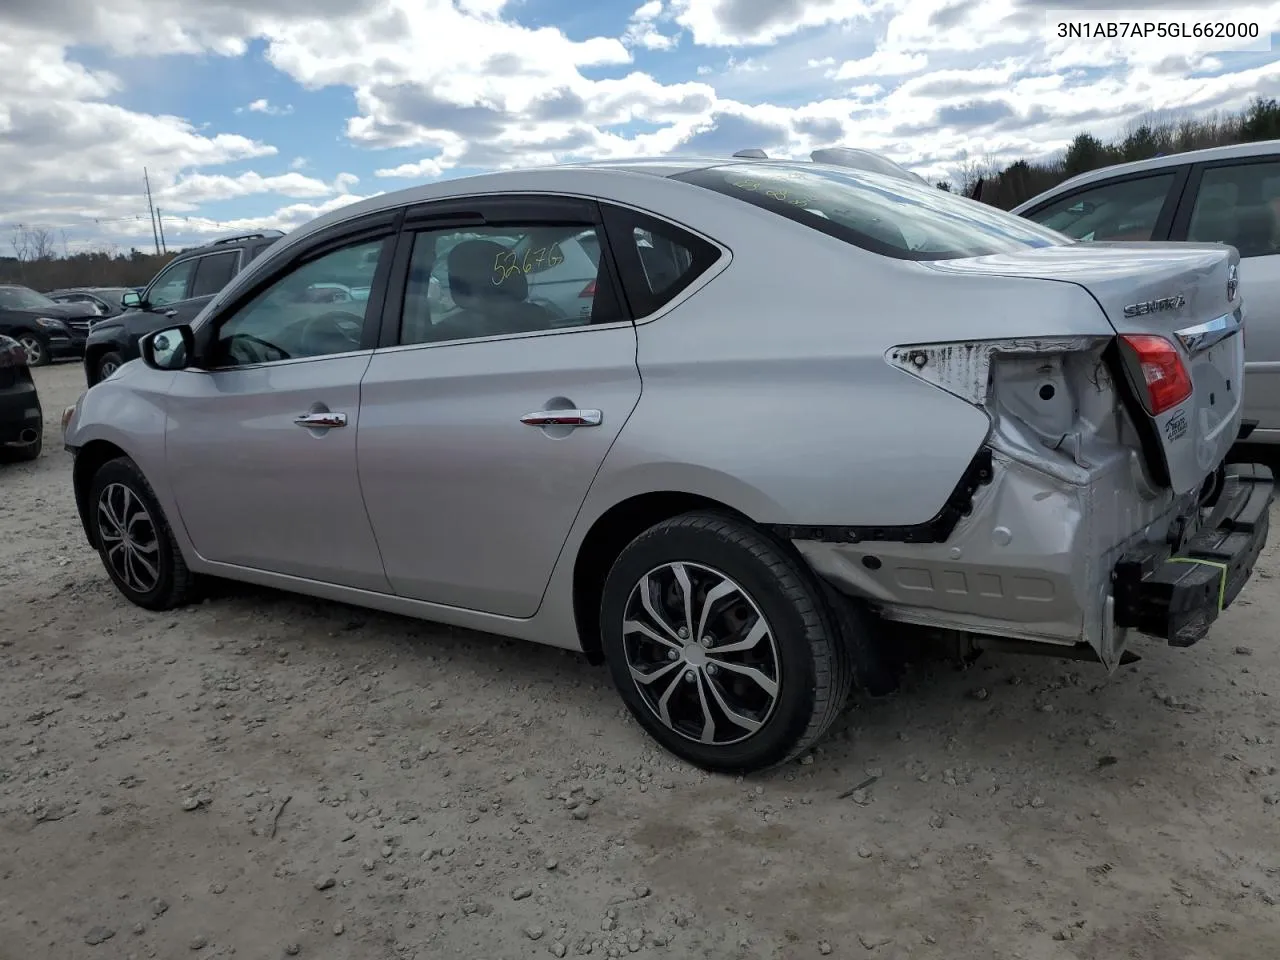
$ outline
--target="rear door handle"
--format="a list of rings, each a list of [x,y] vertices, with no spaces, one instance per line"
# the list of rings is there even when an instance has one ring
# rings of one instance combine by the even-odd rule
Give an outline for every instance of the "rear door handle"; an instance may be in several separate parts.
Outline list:
[[[328,429],[347,426],[347,417],[346,413],[324,412],[315,413],[305,414],[294,419],[294,424],[311,429]]]
[[[602,412],[597,409],[563,409],[559,410],[544,410],[526,414],[520,418],[523,424],[533,426],[563,426],[584,427],[599,426],[602,422]]]

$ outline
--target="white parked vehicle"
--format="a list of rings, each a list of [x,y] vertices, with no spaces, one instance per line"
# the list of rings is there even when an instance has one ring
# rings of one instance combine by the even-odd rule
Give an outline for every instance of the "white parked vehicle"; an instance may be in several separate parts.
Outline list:
[[[1239,254],[1238,275],[1248,314],[1245,390],[1244,435],[1251,442],[1280,443],[1280,139],[1193,151],[1108,167],[1079,175],[1016,207],[1013,212],[1083,241],[1173,241],[1216,242],[1234,246]]]

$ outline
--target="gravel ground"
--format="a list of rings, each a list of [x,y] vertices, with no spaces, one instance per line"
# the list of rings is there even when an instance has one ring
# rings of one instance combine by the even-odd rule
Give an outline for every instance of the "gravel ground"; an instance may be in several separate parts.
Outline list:
[[[173,614],[151,615],[120,600],[79,531],[57,419],[84,382],[77,363],[36,371],[46,411],[46,452],[39,462],[0,470],[0,958],[398,958],[642,957],[1098,960],[1116,958],[1270,960],[1280,954],[1280,789],[1278,731],[1277,546],[1269,549],[1252,585],[1210,639],[1187,651],[1139,641],[1142,660],[1108,679],[1100,666],[988,654],[964,670],[943,661],[914,669],[895,698],[854,707],[815,753],[780,771],[747,780],[706,776],[657,751],[624,713],[603,669],[561,652],[246,587]]]

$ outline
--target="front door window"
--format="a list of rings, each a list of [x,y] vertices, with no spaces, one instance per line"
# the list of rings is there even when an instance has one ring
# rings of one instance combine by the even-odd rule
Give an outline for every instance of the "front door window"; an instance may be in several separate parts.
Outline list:
[[[1145,241],[1154,239],[1155,227],[1176,177],[1174,172],[1113,182],[1067,196],[1029,214],[1027,218],[1081,241]]]

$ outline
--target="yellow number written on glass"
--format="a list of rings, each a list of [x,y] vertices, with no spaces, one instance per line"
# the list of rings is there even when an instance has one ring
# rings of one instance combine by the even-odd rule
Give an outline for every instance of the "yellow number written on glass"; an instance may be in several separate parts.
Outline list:
[[[494,286],[499,286],[512,276],[520,272],[520,267],[516,264],[516,255],[508,250],[495,256],[491,280]]]
[[[529,274],[544,266],[548,268],[556,266],[564,262],[564,256],[559,243],[553,243],[550,247],[532,248],[526,251],[522,259],[518,263],[516,252],[506,251],[495,256],[491,280],[494,286],[499,286],[517,273]]]

